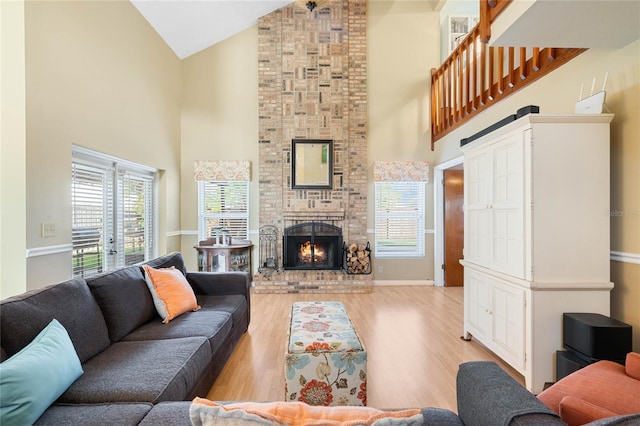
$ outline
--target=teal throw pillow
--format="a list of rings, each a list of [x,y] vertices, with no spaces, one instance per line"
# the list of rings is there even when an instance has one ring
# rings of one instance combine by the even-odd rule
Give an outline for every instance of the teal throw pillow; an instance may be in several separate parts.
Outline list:
[[[55,318],[40,332],[32,342],[15,355],[0,364],[0,422],[1,426],[24,425],[33,424],[44,412],[83,372],[78,356],[66,330]]]

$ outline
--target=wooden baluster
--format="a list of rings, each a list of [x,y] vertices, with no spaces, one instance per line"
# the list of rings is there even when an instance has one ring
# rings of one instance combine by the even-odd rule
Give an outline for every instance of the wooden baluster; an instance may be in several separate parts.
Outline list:
[[[462,101],[463,87],[463,77],[462,58],[460,53],[457,57],[457,81],[458,79],[457,86],[457,105],[458,119],[461,119],[463,116],[463,105]]]
[[[519,62],[520,62],[519,69],[520,80],[525,80],[527,76],[526,73],[526,49],[525,47],[521,47],[519,51],[519,57],[520,55]]]
[[[547,48],[547,57],[549,61],[551,61],[555,60],[556,55],[555,48]]]
[[[489,67],[488,74],[488,100],[493,100],[495,95],[494,84],[494,77],[495,55],[495,47],[489,47],[489,54],[488,63]]]
[[[480,43],[480,106],[486,104],[487,97],[486,78],[486,43]]]
[[[459,70],[458,98],[459,102],[459,119],[462,119],[464,117],[466,102],[464,102],[465,83],[464,80],[465,76],[464,67],[465,65],[463,59],[464,52],[461,52],[459,56],[458,62]]]
[[[500,94],[504,93],[504,48],[499,46],[498,51],[498,77],[497,75],[498,81],[498,94]]]
[[[471,111],[471,102],[470,98],[471,90],[471,81],[470,83],[471,75],[471,63],[470,58],[471,43],[469,42],[469,38],[467,36],[465,44],[465,56],[466,60],[465,69],[465,93],[464,101],[466,113],[468,115]]]
[[[450,91],[449,95],[450,97],[450,110],[449,114],[450,118],[449,123],[450,127],[453,123],[455,118],[456,110],[456,97],[455,92],[457,79],[455,73],[455,56],[450,63],[449,83]]]
[[[540,69],[540,50],[537,46],[533,48],[532,57],[532,67],[533,71],[539,71]]]
[[[472,69],[473,67],[472,84],[473,89],[472,92],[472,107],[475,111],[478,107],[478,70],[479,64],[478,45],[478,41],[477,36],[474,35],[473,40],[473,62]]]
[[[435,78],[433,94],[436,100],[432,100],[432,106],[435,110],[435,116],[436,118],[434,122],[438,131],[442,131],[442,108],[441,87],[441,83],[442,77],[440,72],[438,72]]]
[[[508,50],[508,84],[511,89],[514,85],[514,66],[515,57],[514,59],[515,52],[515,48],[513,47],[509,47]]]
[[[449,60],[446,64],[446,72],[444,84],[445,92],[445,127],[449,127],[450,123],[451,103],[451,63]]]

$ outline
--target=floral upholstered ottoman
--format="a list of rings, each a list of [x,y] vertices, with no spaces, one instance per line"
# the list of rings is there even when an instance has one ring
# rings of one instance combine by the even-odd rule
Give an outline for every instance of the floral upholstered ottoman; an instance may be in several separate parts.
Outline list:
[[[331,302],[298,302],[293,304],[292,308],[287,351],[285,355],[285,401],[300,401],[313,405],[343,405],[366,406],[366,364],[367,354],[341,302]]]

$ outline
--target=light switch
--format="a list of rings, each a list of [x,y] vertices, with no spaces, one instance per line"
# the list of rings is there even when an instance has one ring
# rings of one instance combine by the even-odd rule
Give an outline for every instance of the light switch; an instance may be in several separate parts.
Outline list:
[[[41,233],[43,238],[54,237],[55,237],[56,233],[56,227],[55,223],[44,223],[44,221],[41,225]]]

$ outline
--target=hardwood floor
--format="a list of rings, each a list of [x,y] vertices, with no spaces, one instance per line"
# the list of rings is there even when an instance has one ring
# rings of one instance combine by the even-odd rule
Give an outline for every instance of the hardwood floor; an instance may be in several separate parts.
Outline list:
[[[284,400],[284,356],[289,315],[292,303],[298,301],[335,300],[343,303],[368,353],[367,374],[368,405],[375,408],[440,407],[456,411],[455,377],[460,363],[473,360],[494,360],[522,384],[524,378],[478,343],[461,340],[463,328],[463,287],[405,286],[375,287],[372,294],[252,294],[252,315],[249,331],[244,335],[207,396],[211,400],[238,401],[269,401]]]

